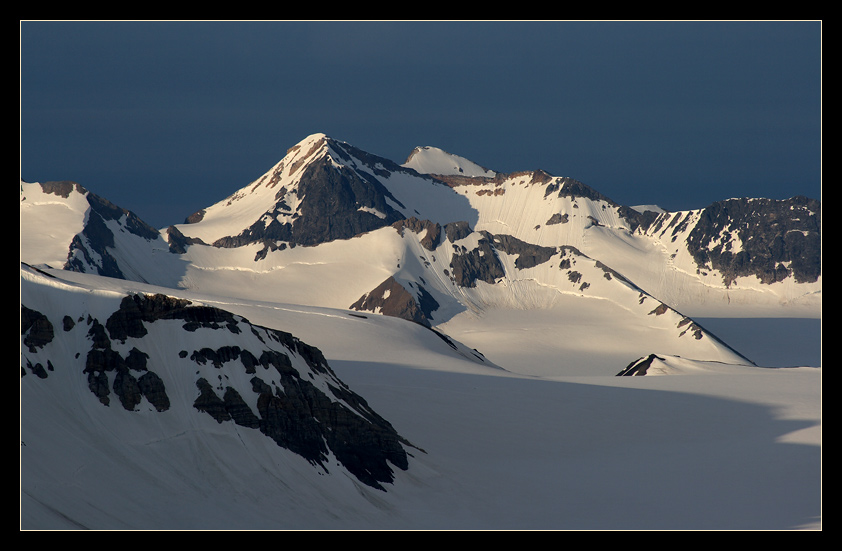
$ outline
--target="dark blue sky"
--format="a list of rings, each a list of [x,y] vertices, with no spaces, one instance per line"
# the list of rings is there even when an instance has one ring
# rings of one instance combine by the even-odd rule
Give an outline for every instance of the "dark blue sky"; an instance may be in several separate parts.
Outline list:
[[[574,177],[623,204],[657,203],[670,210],[700,208],[726,197],[821,197],[821,22],[21,22],[21,177],[26,181],[73,180],[158,227],[181,222],[187,215],[226,197],[257,178],[283,157],[287,149],[311,133],[321,132],[401,164],[417,145],[434,145],[501,172],[542,168],[554,175]]]

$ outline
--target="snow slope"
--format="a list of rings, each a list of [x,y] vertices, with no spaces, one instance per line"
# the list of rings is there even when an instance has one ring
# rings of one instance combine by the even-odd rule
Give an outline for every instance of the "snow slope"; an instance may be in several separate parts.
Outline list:
[[[690,316],[725,317],[819,317],[821,309],[821,275],[815,283],[796,283],[792,277],[773,284],[762,283],[754,276],[740,277],[729,287],[723,286],[723,274],[714,269],[700,270],[685,247],[688,238],[703,213],[702,209],[667,214],[656,207],[634,207],[638,211],[658,213],[667,221],[656,225],[660,231],[637,229],[627,215],[628,210],[571,178],[551,176],[541,171],[533,171],[468,178],[457,169],[446,169],[465,162],[461,157],[430,148],[415,151],[412,166],[447,179],[455,191],[466,198],[479,215],[474,228],[497,234],[507,234],[537,245],[548,246],[568,245],[595,259],[601,260],[661,300]],[[683,222],[680,233],[673,231],[678,220]]]
[[[231,310],[255,323],[294,331],[303,341],[319,347],[335,373],[420,450],[412,451],[409,467],[382,491],[361,484],[337,468],[319,469],[250,430],[191,412],[188,400],[163,413],[102,406],[87,389],[82,373],[59,365],[43,380],[29,374],[21,378],[21,526],[25,529],[677,529],[811,529],[820,527],[821,368],[770,369],[666,358],[664,363],[682,368],[680,374],[659,377],[569,376],[541,377],[518,375],[458,353],[427,329],[403,320],[344,311],[180,293],[182,297]],[[22,270],[22,302],[67,313],[72,305],[93,313],[108,311],[125,292],[162,290],[87,274],[50,272],[57,280]],[[183,347],[178,334],[156,338],[162,349]],[[178,372],[161,371],[169,387],[177,385]],[[546,362],[555,359],[536,349]]]
[[[151,228],[129,211],[119,208],[74,182],[57,182],[31,183],[20,180],[20,259],[34,266],[43,265],[141,281],[148,281],[171,287],[176,286],[185,267],[182,260],[170,253],[165,233]]]
[[[438,148],[429,146],[415,148],[402,165],[423,174],[450,175],[458,175],[472,177],[486,177],[493,178],[496,173],[462,157],[448,153]]]
[[[87,211],[90,207],[83,193],[79,192],[70,194],[66,197],[45,191],[40,184],[21,182],[20,222],[21,226],[21,258],[33,265],[50,265],[56,267],[63,267],[68,257],[71,238],[83,230]],[[28,231],[29,227],[42,229],[44,231]]]

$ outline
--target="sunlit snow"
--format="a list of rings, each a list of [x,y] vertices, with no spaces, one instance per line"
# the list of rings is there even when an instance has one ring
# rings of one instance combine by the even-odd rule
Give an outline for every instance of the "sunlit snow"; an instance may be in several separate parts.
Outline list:
[[[163,293],[232,312],[257,325],[282,330],[321,350],[336,375],[413,444],[409,467],[382,491],[363,485],[338,464],[319,469],[253,430],[218,422],[194,409],[196,369],[209,379],[222,372],[176,359],[185,331],[156,325],[151,360],[175,399],[169,411],[157,412],[145,401],[134,412],[100,404],[90,391],[76,351],[89,343],[57,339],[43,354],[66,359],[43,379],[28,373],[21,378],[21,529],[821,529],[821,283],[800,285],[788,280],[766,287],[746,278],[727,290],[716,275],[702,275],[668,235],[631,231],[616,208],[604,202],[552,195],[526,177],[451,188],[407,171],[380,180],[411,215],[441,223],[465,220],[474,232],[454,243],[443,238],[433,251],[420,244],[424,235],[387,226],[347,240],[261,252],[261,244],[227,249],[195,244],[179,255],[168,253],[165,233],[149,243],[110,223],[129,281],[61,270],[72,238],[82,229],[87,206],[81,194],[62,199],[42,193],[38,184],[21,183],[21,304],[46,314],[61,337],[64,315],[81,324],[90,316],[104,320],[127,293]],[[236,234],[273,209],[282,186],[293,213],[298,200],[293,190],[308,158],[326,153],[325,136],[317,133],[292,148],[282,162],[226,200],[207,208],[200,223],[177,225],[188,236],[208,242]],[[482,231],[556,249],[546,262],[516,269],[517,253],[496,252],[506,276],[468,288],[454,284],[451,261],[455,252],[478,248]],[[400,319],[348,308],[390,276],[405,284],[422,285],[440,305],[432,314],[432,327],[451,339],[452,346],[428,328]],[[498,174],[436,148],[419,148],[405,166],[419,172],[491,177]],[[655,353],[648,376],[616,377],[627,365]],[[693,338],[686,316],[709,318],[712,337]],[[808,333],[820,335],[775,357],[765,351]],[[209,334],[208,346],[219,347],[218,337]]]

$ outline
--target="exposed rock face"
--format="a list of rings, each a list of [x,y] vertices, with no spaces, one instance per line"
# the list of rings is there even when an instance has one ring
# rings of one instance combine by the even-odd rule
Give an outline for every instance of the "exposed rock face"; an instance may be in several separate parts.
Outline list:
[[[181,328],[192,333],[201,327],[213,329],[224,328],[235,334],[241,331],[237,317],[229,312],[213,307],[192,305],[190,301],[162,295],[129,295],[122,300],[120,308],[109,317],[105,324],[111,339],[125,342],[128,337],[141,338],[147,334],[145,323],[151,323],[160,320],[179,320],[184,322]]]
[[[700,264],[707,259],[729,279],[744,275],[754,274],[765,283],[779,281],[792,274],[797,282],[815,282],[821,273],[821,206],[818,201],[799,196],[786,201],[760,200],[734,200],[718,203],[705,209],[704,223],[697,224],[690,236],[687,244]],[[724,245],[706,253],[703,249],[711,243],[714,232],[724,230],[726,223],[729,230],[737,230],[743,244],[742,251],[732,256]]]
[[[613,206],[619,206],[610,199],[592,188],[577,180],[567,177],[558,177],[548,181],[552,181],[547,186],[545,192],[545,198],[556,192],[558,197],[566,197],[575,198],[579,197],[589,199],[596,201],[603,201]]]
[[[220,239],[212,244],[219,247],[237,247],[253,243],[271,241],[310,246],[339,239],[346,239],[396,222],[404,217],[387,202],[387,197],[396,204],[400,204],[376,178],[366,177],[365,173],[342,166],[338,167],[323,159],[313,162],[306,168],[296,193],[302,201],[291,222],[279,220],[278,215],[289,209],[282,201],[277,204],[275,212],[267,214],[269,221],[264,217],[257,221],[239,235]]]
[[[500,186],[508,180],[516,178],[526,178],[529,184],[535,184],[544,185],[554,180],[563,181],[568,180],[565,178],[556,178],[542,170],[536,170],[534,171],[521,171],[510,173],[496,173],[492,176],[472,176],[449,174],[433,174],[434,178],[442,182],[451,187],[489,185]],[[495,190],[487,193],[493,195],[504,195],[504,189],[499,191]],[[557,191],[558,185],[552,190]]]
[[[654,354],[650,354],[649,356],[636,360],[630,364],[616,376],[644,376],[647,372],[654,360],[664,361],[664,358],[659,357]]]
[[[303,245],[312,245],[337,239],[344,239],[388,225],[404,217],[388,204],[387,197],[397,204],[400,204],[377,179],[363,177],[367,173],[354,171],[345,167],[338,170],[324,162],[318,162],[307,168],[307,176],[302,178],[297,194],[305,199],[300,208],[301,216],[294,224],[296,243]],[[370,211],[381,213],[382,217]]]
[[[423,247],[433,252],[440,243],[442,228],[440,224],[432,222],[428,220],[420,220],[414,217],[397,221],[391,225],[402,235],[406,228],[418,234],[422,232],[426,232],[423,238],[420,239],[420,242]]]
[[[716,270],[722,272],[724,285],[729,286],[739,277],[755,276],[768,285],[792,276],[798,284],[816,282],[821,273],[821,210],[819,201],[798,196],[784,201],[765,199],[733,199],[716,203],[701,211],[701,217],[696,224],[690,212],[661,214],[651,211],[639,212],[629,207],[619,205],[604,195],[575,179],[554,177],[536,170],[529,182],[544,185],[544,198],[557,197],[583,198],[604,203],[618,209],[618,214],[627,222],[631,231],[655,232],[667,226],[672,232],[673,239],[693,222],[694,226],[687,236],[687,247],[701,271]],[[481,185],[498,185],[524,173],[498,174],[494,177],[436,176],[452,186]],[[563,213],[556,213],[544,222],[548,225],[567,223],[568,219]]]
[[[363,296],[350,306],[351,310],[368,311],[416,322],[430,328],[430,319],[432,313],[440,305],[422,288],[418,290],[422,293],[421,305],[411,293],[391,276],[376,288]]]
[[[98,196],[88,193],[87,197],[92,209],[105,221],[111,220],[118,221],[124,218],[124,227],[131,233],[140,237],[150,240],[156,239],[159,234],[158,230],[148,225],[140,219],[132,212],[121,208]]]
[[[557,251],[557,247],[550,247],[540,246],[528,243],[509,235],[502,235],[498,234],[493,236],[493,240],[496,248],[509,254],[518,255],[514,265],[518,269],[525,269],[533,267],[548,261]]]
[[[269,252],[299,245],[310,246],[339,239],[347,239],[391,224],[401,235],[408,229],[423,235],[421,245],[433,252],[445,238],[454,243],[473,232],[466,222],[436,223],[405,217],[414,205],[403,205],[389,192],[387,179],[399,172],[421,178],[435,186],[482,186],[481,193],[500,196],[493,200],[507,201],[504,191],[515,185],[532,186],[546,199],[579,198],[602,202],[602,209],[615,208],[631,232],[684,240],[701,276],[714,269],[721,273],[725,287],[733,285],[739,277],[756,276],[764,283],[774,283],[790,277],[800,283],[816,282],[821,275],[821,202],[800,196],[780,202],[766,199],[735,199],[719,202],[701,210],[672,213],[641,212],[622,206],[574,178],[557,177],[540,170],[504,174],[485,170],[486,176],[446,175],[424,175],[326,136],[308,143],[309,153],[279,164],[260,179],[230,197],[230,203],[258,188],[273,188],[265,197],[271,207],[258,220],[243,222],[251,225],[238,235],[221,238],[212,245],[229,248],[258,242],[263,248],[255,252],[254,260],[264,259]],[[77,183],[66,181],[41,183],[42,191],[66,198],[77,193],[84,194],[91,208],[84,229],[73,240],[64,268],[120,278],[159,277],[139,268],[132,273],[125,256],[115,254],[115,220],[129,233],[148,240],[160,238],[159,233],[132,214],[86,191]],[[485,244],[481,249],[454,254],[452,270],[459,285],[472,287],[477,280],[493,281],[501,275],[492,257],[484,258]],[[201,240],[188,238],[173,226],[166,231],[170,253],[184,254],[191,244],[201,244]],[[575,218],[561,207],[547,219],[533,221],[550,225],[568,223]],[[543,260],[544,251],[519,254],[518,268]],[[516,245],[498,240],[491,247],[503,250]],[[200,210],[187,221],[200,222],[206,213]],[[288,171],[291,166],[299,170],[293,178]],[[600,222],[591,216],[591,223],[597,226]],[[289,151],[304,151],[299,145]]]
[[[472,186],[485,185],[490,183],[495,184],[501,184],[505,179],[506,175],[502,174],[498,174],[496,177],[478,176],[452,175],[447,175],[435,174],[434,177],[447,185],[451,187],[464,186]]]
[[[471,234],[473,230],[469,226],[468,222],[464,221],[457,221],[445,225],[445,233],[448,240],[453,243],[456,241],[463,239]]]
[[[163,380],[155,372],[147,371],[138,378],[138,385],[141,395],[145,397],[155,408],[159,412],[168,410],[170,406],[170,400],[166,393],[166,389]]]
[[[301,455],[312,463],[325,465],[329,449],[343,465],[363,482],[376,488],[382,489],[381,482],[391,482],[393,474],[387,462],[403,470],[408,469],[408,460],[402,445],[403,441],[386,421],[372,411],[364,401],[345,387],[333,387],[335,397],[348,403],[355,411],[350,410],[341,403],[330,398],[305,379],[275,355],[265,353],[261,360],[264,367],[271,366],[280,372],[283,388],[272,393],[268,386],[257,377],[252,379],[253,387],[258,394],[258,412],[260,416],[260,430],[280,445]]]
[[[686,238],[687,248],[701,271],[717,270],[722,273],[724,285],[729,286],[739,277],[756,276],[762,283],[771,284],[792,276],[799,283],[816,282],[821,273],[821,205],[819,201],[802,197],[794,197],[787,200],[755,199],[732,199],[715,203],[698,212],[698,219]],[[695,211],[662,215],[649,228],[650,233],[670,231],[674,238],[692,224]]]
[[[105,406],[110,404],[110,390],[114,391],[123,407],[133,412],[145,396],[159,412],[169,409],[169,398],[160,377],[147,371],[147,363],[148,355],[136,348],[132,348],[126,357],[111,348],[114,335],[109,336],[107,329],[108,321],[104,327],[96,318],[88,320],[89,329],[87,335],[92,345],[87,354],[83,372],[87,374],[89,388]],[[138,372],[143,373],[142,384],[134,374]]]
[[[52,370],[82,366],[91,392],[103,405],[110,406],[115,396],[124,410],[136,411],[146,402],[159,412],[169,410],[174,397],[166,384],[164,375],[184,362],[191,362],[196,370],[196,393],[190,400],[194,408],[221,423],[232,421],[238,425],[260,431],[279,445],[301,455],[324,470],[331,455],[362,482],[379,489],[393,480],[392,466],[402,469],[408,468],[408,460],[404,445],[410,445],[359,396],[338,379],[319,350],[304,343],[288,333],[253,325],[243,318],[222,310],[163,295],[128,295],[104,323],[90,316],[75,324],[69,316],[64,316],[64,333],[70,335],[82,329],[86,339],[70,338],[69,342],[87,342],[90,349],[77,352],[78,361],[64,356],[54,357],[48,345],[57,339],[47,316],[22,305],[22,339],[26,352],[21,359],[21,376],[31,373],[46,379]],[[144,341],[154,323],[175,322],[182,335],[177,342],[197,344],[193,350],[159,351],[160,344]],[[219,341],[214,331],[221,331],[244,346],[227,344],[215,348],[198,344]],[[249,384],[243,389],[230,382],[236,369],[251,375]],[[253,392],[258,411],[253,411],[244,396]],[[128,352],[119,352],[130,339],[134,345]],[[315,378],[323,378],[322,385],[314,385]],[[211,383],[210,372],[218,382]],[[160,360],[170,364],[165,369]]]
[[[200,209],[200,210],[186,217],[184,221],[185,224],[191,224],[200,222],[204,217],[206,212],[205,209]]]
[[[30,352],[34,352],[39,348],[41,348],[53,340],[54,336],[54,331],[53,326],[49,319],[41,313],[21,305],[21,335],[24,336],[23,341],[24,346],[28,348]]]
[[[479,240],[475,248],[468,250],[464,247],[460,249],[455,248],[450,263],[451,272],[455,282],[462,287],[475,287],[478,280],[493,284],[500,278],[505,277],[505,271],[491,242],[493,236],[483,232],[484,237]]]
[[[264,243],[270,249],[278,244],[312,246],[339,239],[347,239],[395,223],[406,217],[392,205],[405,208],[378,179],[396,172],[411,172],[417,177],[429,179],[430,183],[439,183],[431,178],[419,175],[383,158],[375,156],[341,142],[325,138],[313,145],[314,149],[327,147],[331,154],[340,159],[341,163],[327,155],[317,157],[307,154],[298,161],[306,162],[295,189],[280,188],[276,194],[274,207],[237,236],[224,237],[214,242],[215,247],[237,247],[253,243]],[[296,207],[294,213],[287,200],[294,193]],[[202,220],[197,214],[191,221]]]
[[[72,189],[85,194],[90,207],[83,230],[73,238],[64,269],[86,273],[93,268],[98,275],[126,279],[111,252],[115,246],[114,235],[107,225],[107,221],[117,221],[125,231],[149,241],[159,238],[159,232],[141,220],[132,212],[118,207],[104,199],[86,191],[80,186],[71,182],[49,182],[42,185],[43,190],[66,195]]]
[[[53,341],[55,335],[52,324],[46,316],[21,304],[21,324],[22,348],[34,353]],[[22,356],[22,363],[26,364],[21,366],[21,377],[26,375],[27,369],[41,379],[48,377],[48,371],[53,371],[52,363],[48,360],[46,369],[41,362],[33,362]]]
[[[555,213],[544,223],[547,225],[566,224],[569,220],[569,214]]]
[[[182,233],[174,226],[169,226],[166,231],[170,252],[177,254],[185,254],[189,245],[196,244],[204,244],[201,239],[195,238],[189,238]]]
[[[82,193],[86,193],[86,191],[82,186],[75,182],[71,181],[49,181],[41,183],[42,190],[46,193],[53,194],[63,198],[68,198],[72,192]]]
[[[599,261],[595,261],[595,265],[603,271],[605,279],[610,280],[617,279],[626,283],[630,287],[637,289],[639,289],[639,287],[624,276],[615,270],[611,268],[603,263]],[[571,248],[575,250],[572,246]]]
[[[629,224],[629,228],[632,232],[639,228],[644,231],[661,215],[659,213],[649,210],[642,212],[640,212],[628,206],[618,206],[618,212]]]
[[[425,231],[426,235],[420,240],[430,252],[442,251],[439,247],[433,247],[433,243],[440,242],[442,232],[452,249],[449,267],[442,272],[456,287],[475,288],[479,280],[492,285],[507,277],[518,278],[516,273],[508,274],[499,254],[505,253],[514,257],[514,270],[530,269],[555,259],[559,269],[567,272],[567,278],[580,292],[589,288],[592,284],[584,279],[582,273],[574,269],[577,260],[585,259],[601,269],[606,280],[617,279],[632,287],[637,288],[620,274],[601,263],[590,259],[572,246],[553,247],[536,245],[505,234],[495,235],[485,231],[474,232],[465,221],[447,224],[442,228],[427,221],[409,219],[393,224],[400,231],[411,229],[419,235]],[[361,311],[368,311],[414,321],[430,328],[434,320],[433,313],[441,306],[426,289],[427,282],[420,276],[417,281],[398,282],[394,277],[389,277],[375,289],[362,295],[350,308]]]

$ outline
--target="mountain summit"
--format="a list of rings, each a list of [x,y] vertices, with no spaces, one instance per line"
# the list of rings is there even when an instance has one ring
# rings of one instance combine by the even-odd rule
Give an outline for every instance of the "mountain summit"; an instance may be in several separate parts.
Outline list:
[[[429,321],[434,309],[442,321],[463,309],[474,310],[502,302],[529,308],[547,299],[514,298],[511,282],[568,292],[554,280],[558,274],[526,275],[562,249],[586,256],[680,311],[715,313],[756,308],[805,312],[819,307],[821,294],[820,234],[821,208],[817,199],[730,199],[692,211],[668,212],[623,206],[574,178],[554,176],[540,170],[501,173],[435,147],[416,147],[402,165],[322,134],[312,134],[289,149],[280,161],[244,188],[157,234],[133,215],[85,192],[86,202],[58,190],[82,186],[21,183],[22,235],[33,244],[33,264],[44,263],[42,242],[67,249],[49,264],[164,285],[215,287],[226,280],[222,270],[248,270],[256,279],[272,281],[274,298],[342,308],[379,304],[370,292],[398,283],[412,300],[385,310],[406,313],[412,320]],[[57,208],[59,196],[79,218],[67,235],[41,239],[45,226],[31,222]],[[504,259],[515,254],[515,242],[521,259],[508,270]],[[409,246],[407,238],[418,235],[418,244]],[[435,277],[421,275],[435,266]]]
[[[428,146],[415,148],[404,163],[404,167],[411,168],[422,174],[447,175],[473,177],[484,177],[493,178],[497,173],[485,168],[463,157],[451,154],[439,148]]]
[[[397,221],[426,211],[426,216],[436,217],[433,208],[443,195],[452,195],[440,182],[322,134],[313,134],[289,149],[283,159],[255,181],[224,200],[187,218],[189,226],[180,228],[183,233],[218,247],[237,247],[262,242],[269,246],[312,246],[338,239],[345,239],[392,224]],[[453,202],[454,197],[447,197],[444,202]]]

